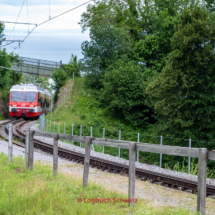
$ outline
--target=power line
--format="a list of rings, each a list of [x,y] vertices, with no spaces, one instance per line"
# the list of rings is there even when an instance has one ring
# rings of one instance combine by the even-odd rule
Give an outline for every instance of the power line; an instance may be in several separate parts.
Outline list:
[[[21,40],[6,40],[2,39],[4,40],[0,40],[0,42],[12,42],[10,41],[17,42],[24,42]]]
[[[24,42],[27,38],[34,30],[37,26],[35,26],[27,35],[23,40],[22,42]],[[20,44],[17,46],[16,46],[12,52],[13,52],[17,49]]]
[[[47,22],[52,20],[67,13],[80,7],[92,1],[93,0],[89,0],[91,1],[88,1],[76,7],[69,10],[54,17],[39,24],[36,26],[39,26],[46,23]]]
[[[69,10],[54,17],[39,24],[34,27],[27,35],[23,40],[23,42],[26,40],[29,35],[33,32],[35,28],[40,26],[52,20],[65,14],[72,11],[73,10],[74,10],[92,1],[93,0],[89,0],[91,1],[88,1],[76,7]],[[17,49],[19,45],[15,47],[13,51],[13,52]]]
[[[3,47],[9,45],[15,42],[19,42],[20,43],[24,41],[20,40],[3,40],[1,41],[0,39],[0,42],[9,42],[5,44],[0,46],[1,49]]]
[[[15,42],[13,41],[11,42],[10,42],[4,45],[0,46],[1,49],[3,47],[11,44]]]
[[[23,2],[20,10],[17,18],[16,21],[17,22],[18,19],[20,15],[22,9],[25,2],[25,0],[23,0]],[[14,29],[15,29],[16,24],[15,22],[15,24],[12,30],[8,39],[9,39]]]
[[[30,25],[38,25],[35,23],[28,23],[16,22],[4,21],[0,21],[0,22],[7,23],[21,24]]]

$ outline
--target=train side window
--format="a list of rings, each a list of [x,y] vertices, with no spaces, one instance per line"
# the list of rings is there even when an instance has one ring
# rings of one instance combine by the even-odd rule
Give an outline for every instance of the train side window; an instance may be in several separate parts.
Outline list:
[[[40,103],[41,102],[40,93],[39,91],[38,93],[38,102]]]

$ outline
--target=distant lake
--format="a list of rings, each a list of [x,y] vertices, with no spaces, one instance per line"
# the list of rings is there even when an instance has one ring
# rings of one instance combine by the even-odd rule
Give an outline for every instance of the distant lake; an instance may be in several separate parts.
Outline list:
[[[72,54],[76,55],[79,59],[83,57],[81,49],[81,45],[85,40],[89,40],[89,35],[87,34],[49,34],[37,33],[29,36],[24,43],[21,44],[21,49],[17,49],[16,52],[17,53],[21,56],[39,59],[55,61],[60,61],[61,59],[63,63],[68,63]],[[13,48],[18,43],[15,43],[8,46],[6,46],[7,52],[12,52]],[[16,34],[15,40],[19,40],[17,39],[22,39],[27,35],[25,34],[20,34]],[[14,39],[12,35],[10,39]]]

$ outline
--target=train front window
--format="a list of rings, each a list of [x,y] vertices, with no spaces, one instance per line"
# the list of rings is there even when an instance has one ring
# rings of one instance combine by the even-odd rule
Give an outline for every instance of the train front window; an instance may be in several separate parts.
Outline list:
[[[20,91],[12,91],[11,94],[11,101],[18,102],[36,102],[36,92],[32,92]]]

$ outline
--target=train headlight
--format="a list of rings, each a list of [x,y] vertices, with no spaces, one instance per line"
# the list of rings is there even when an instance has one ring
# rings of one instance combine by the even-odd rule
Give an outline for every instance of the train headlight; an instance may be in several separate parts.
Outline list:
[[[30,105],[30,107],[34,107],[34,105]]]
[[[16,107],[16,105],[11,105],[14,107]]]

